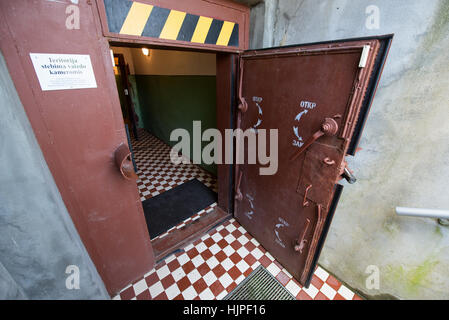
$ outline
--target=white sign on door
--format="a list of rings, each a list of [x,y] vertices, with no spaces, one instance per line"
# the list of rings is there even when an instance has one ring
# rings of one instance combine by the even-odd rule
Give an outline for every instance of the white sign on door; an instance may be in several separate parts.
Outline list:
[[[63,54],[55,54],[29,53],[42,90],[44,91],[53,90],[79,89],[88,88],[97,88],[97,85],[91,62],[89,55]]]

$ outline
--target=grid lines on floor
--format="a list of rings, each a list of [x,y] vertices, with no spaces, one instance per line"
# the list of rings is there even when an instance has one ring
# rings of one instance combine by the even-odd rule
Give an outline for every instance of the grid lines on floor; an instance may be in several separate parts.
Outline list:
[[[138,130],[139,140],[132,139],[132,147],[137,169],[138,180],[136,181],[140,196],[142,201],[149,199],[184,183],[192,179],[196,178],[217,193],[217,179],[208,172],[196,165],[191,163],[185,164],[175,164],[171,161],[170,156],[171,147],[142,128]],[[165,232],[151,239],[154,240],[164,237],[173,232],[182,228],[198,219],[202,216],[213,211],[217,204],[213,203]]]
[[[192,243],[188,245],[181,251],[171,255],[163,261],[158,264],[142,278],[124,288],[114,299],[119,300],[162,299],[205,300],[222,299],[230,292],[258,266],[263,265],[297,300],[357,300],[361,298],[322,268],[318,266],[315,271],[309,288],[304,288],[275,260],[273,256],[262,247],[258,241],[254,238],[234,219],[230,219]]]
[[[142,129],[138,130],[139,140],[132,139],[132,145],[135,162],[136,162],[138,179],[137,184],[142,201],[149,199],[192,179],[196,178],[217,193],[217,181],[215,177],[207,171],[196,165],[191,163],[185,164],[174,164],[171,160],[170,155],[171,147],[166,144],[155,136]]]

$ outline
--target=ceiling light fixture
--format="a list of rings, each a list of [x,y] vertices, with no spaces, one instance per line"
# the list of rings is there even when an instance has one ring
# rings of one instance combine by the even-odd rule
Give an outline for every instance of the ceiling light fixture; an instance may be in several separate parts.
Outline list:
[[[146,56],[150,55],[149,54],[149,49],[147,48],[142,48],[142,53]]]

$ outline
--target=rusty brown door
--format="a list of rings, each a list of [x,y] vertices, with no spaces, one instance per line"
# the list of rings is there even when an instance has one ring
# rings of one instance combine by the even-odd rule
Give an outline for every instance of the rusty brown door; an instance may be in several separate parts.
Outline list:
[[[100,21],[95,3],[91,1],[81,1],[76,5],[68,1],[38,1],[19,0],[0,2],[0,47],[37,139],[66,206],[85,246],[109,292],[113,294],[150,270],[155,262],[136,182],[125,179],[121,174],[114,160],[115,151],[122,143],[127,144],[127,140],[114,77],[112,61],[108,42],[101,33]],[[88,75],[96,81],[83,82],[79,73]],[[38,55],[45,57],[40,64],[32,59]],[[70,74],[64,71],[79,70]],[[45,74],[52,78],[44,79]],[[60,77],[59,81],[55,80],[56,75]],[[61,266],[63,273],[66,266]],[[91,68],[91,72],[83,71]],[[43,71],[39,75],[36,70]]]
[[[353,155],[375,91],[392,37],[381,37],[313,44],[245,52],[241,57],[240,66],[241,86],[239,96],[241,104],[237,122],[241,129],[268,129],[278,129],[278,171],[273,175],[260,175],[260,164],[243,164],[236,166],[236,184],[235,217],[290,273],[304,285],[308,286],[342,189],[339,181],[344,175],[348,180],[352,178],[346,167],[345,156],[349,154]],[[249,148],[245,142],[245,156]]]

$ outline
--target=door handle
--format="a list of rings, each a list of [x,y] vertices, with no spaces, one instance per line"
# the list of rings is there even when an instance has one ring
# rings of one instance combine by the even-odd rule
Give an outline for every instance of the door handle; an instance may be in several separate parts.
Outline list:
[[[307,278],[307,274],[309,273],[312,263],[314,255],[319,239],[325,221],[325,217],[323,214],[322,209],[323,209],[321,204],[317,204],[317,221],[315,225],[313,233],[312,240],[309,247],[305,264],[302,275],[301,276],[301,281],[305,283]]]
[[[115,161],[116,164],[120,172],[125,179],[130,180],[134,180],[138,179],[138,177],[135,171],[131,160],[130,159],[131,152],[126,144],[122,143],[117,148],[114,153]]]
[[[246,101],[243,97],[240,97],[240,102],[238,106],[238,109],[243,113],[245,113],[248,109],[248,105]]]
[[[350,184],[354,184],[357,180],[355,176],[353,174],[349,169],[347,166],[346,166],[343,171],[342,177],[347,180],[348,183]]]
[[[297,150],[293,156],[289,159],[292,161],[294,160],[300,155],[311,145],[318,139],[324,135],[328,136],[332,136],[336,134],[338,130],[338,125],[337,123],[334,119],[330,118],[325,118],[325,119],[321,125],[319,130],[314,133],[311,138],[308,139],[299,150]]]
[[[309,225],[310,225],[310,219],[307,218],[306,221],[306,226],[300,239],[297,239],[295,244],[294,249],[296,252],[300,252],[302,254],[304,248],[307,242],[307,240],[305,239]]]

